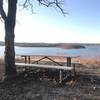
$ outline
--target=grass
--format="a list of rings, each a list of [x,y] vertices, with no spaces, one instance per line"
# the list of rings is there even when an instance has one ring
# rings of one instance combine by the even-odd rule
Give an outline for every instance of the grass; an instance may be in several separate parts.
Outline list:
[[[4,64],[4,59],[0,58],[0,64]]]

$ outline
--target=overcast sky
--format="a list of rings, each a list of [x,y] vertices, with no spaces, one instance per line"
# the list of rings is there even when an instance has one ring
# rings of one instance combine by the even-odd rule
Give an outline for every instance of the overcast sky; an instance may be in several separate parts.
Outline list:
[[[15,41],[18,42],[41,42],[56,43],[60,42],[83,43],[100,43],[100,0],[65,0],[64,5],[64,7],[63,7],[69,14],[64,17],[60,12],[59,9],[51,8],[52,7],[48,8],[42,6],[38,6],[35,2],[34,9],[35,14],[31,14],[31,12],[26,10],[18,10],[17,15],[17,21],[15,31]],[[4,41],[4,26],[2,22],[0,22],[0,41]]]

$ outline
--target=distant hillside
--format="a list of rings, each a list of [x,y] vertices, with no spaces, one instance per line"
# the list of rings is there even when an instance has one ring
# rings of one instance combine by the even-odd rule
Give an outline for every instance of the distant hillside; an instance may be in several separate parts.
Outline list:
[[[58,47],[66,49],[74,49],[85,48],[84,44],[74,43],[15,43],[15,46],[26,47]],[[0,42],[0,45],[3,46],[4,46],[4,42]]]

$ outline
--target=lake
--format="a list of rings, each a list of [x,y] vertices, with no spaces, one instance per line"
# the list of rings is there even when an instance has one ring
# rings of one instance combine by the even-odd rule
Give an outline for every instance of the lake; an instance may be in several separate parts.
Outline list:
[[[88,57],[92,58],[93,57],[100,57],[100,45],[85,45],[86,48],[78,49],[67,49],[52,47],[15,47],[15,51],[16,55],[27,54],[25,55],[29,54],[33,55],[32,54],[38,55],[38,54],[42,55],[40,54],[54,55],[70,55],[75,56]],[[0,46],[0,58],[4,56],[4,46]]]

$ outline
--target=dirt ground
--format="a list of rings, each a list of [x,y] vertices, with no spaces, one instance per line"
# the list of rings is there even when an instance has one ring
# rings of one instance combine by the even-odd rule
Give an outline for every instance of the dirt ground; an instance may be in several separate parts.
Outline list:
[[[44,72],[40,72],[40,71],[36,73],[32,72],[33,73],[22,73],[17,76],[13,78],[7,79],[4,80],[4,64],[0,64],[0,100],[100,100],[100,64],[99,59],[91,59],[93,60],[87,59],[77,59],[81,64],[76,66],[76,69],[77,75],[74,79],[69,77],[61,84],[58,83],[55,78],[58,74],[54,74],[57,72],[51,73],[53,74],[49,77],[50,72],[44,75]],[[50,77],[53,75],[55,77]],[[17,61],[21,61],[19,60],[17,59]],[[21,60],[22,62],[22,59]]]

